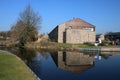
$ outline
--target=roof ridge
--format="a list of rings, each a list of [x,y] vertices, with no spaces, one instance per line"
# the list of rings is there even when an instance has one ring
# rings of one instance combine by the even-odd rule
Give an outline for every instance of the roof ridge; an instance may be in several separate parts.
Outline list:
[[[90,25],[95,27],[95,26],[84,20],[80,18],[74,18],[74,19],[67,21],[68,22],[78,20],[82,21],[82,22]],[[67,22],[65,22],[65,23],[66,23]]]
[[[74,18],[65,22],[57,25],[65,24],[67,26],[67,25],[70,25],[72,23],[73,25],[78,26],[79,25],[79,28],[81,25],[82,27],[95,27],[94,25],[91,24],[84,20],[79,18]],[[77,22],[77,24],[75,24]],[[74,23],[75,22],[75,23]]]

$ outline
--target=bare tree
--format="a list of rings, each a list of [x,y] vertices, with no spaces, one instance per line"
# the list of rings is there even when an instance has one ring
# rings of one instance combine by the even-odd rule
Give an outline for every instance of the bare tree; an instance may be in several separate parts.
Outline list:
[[[18,41],[19,37],[22,33],[25,28],[25,24],[23,24],[23,22],[19,20],[16,24],[12,26],[10,31],[11,33],[11,37],[13,40],[14,41]]]
[[[16,24],[17,25],[15,25],[11,28],[11,32],[14,34],[12,35],[17,41],[18,39],[20,43],[25,44],[26,42],[35,41],[37,38],[38,34],[38,30],[39,30],[41,26],[40,27],[41,21],[41,15],[40,17],[37,12],[36,14],[31,8],[29,4],[24,11],[20,13],[19,18]]]
[[[41,22],[41,16],[39,16],[37,12],[36,14],[32,9],[30,5],[28,5],[25,10],[21,13],[20,14],[19,20],[23,22],[25,24],[27,25],[25,26],[32,26],[36,28],[38,31],[40,29],[40,25],[39,25]]]

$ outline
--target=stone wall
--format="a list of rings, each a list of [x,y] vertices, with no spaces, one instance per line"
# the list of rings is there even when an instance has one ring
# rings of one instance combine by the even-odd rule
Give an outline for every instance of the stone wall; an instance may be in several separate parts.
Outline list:
[[[66,23],[59,25],[58,30],[58,41],[59,43],[63,43],[63,34],[65,31],[65,27],[66,29],[65,24]]]
[[[49,38],[52,40],[50,41],[58,42],[58,25],[54,30],[49,33]]]
[[[89,43],[94,43],[96,38],[95,37],[95,31],[84,30],[80,29],[67,29],[66,32],[66,43],[71,43],[75,44],[82,43],[91,42]]]

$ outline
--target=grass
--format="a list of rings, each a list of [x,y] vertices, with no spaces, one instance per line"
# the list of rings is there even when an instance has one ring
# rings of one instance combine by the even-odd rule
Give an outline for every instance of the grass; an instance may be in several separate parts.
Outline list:
[[[0,80],[37,80],[33,75],[28,69],[26,65],[17,57],[13,55],[3,52],[0,51]]]
[[[44,42],[34,43],[30,43],[26,44],[26,47],[31,48],[41,49],[50,50],[56,50],[54,51],[59,50],[64,50],[71,51],[69,50],[75,51],[80,49],[78,48],[96,48],[98,47],[94,46],[94,44],[87,43],[81,44],[74,44],[64,43],[50,42],[49,41],[47,42],[42,41]]]
[[[41,42],[42,43],[38,42],[40,43],[27,44],[27,46],[50,46],[63,47],[86,47],[91,48],[89,47],[94,47],[94,45],[90,44],[76,44],[64,43],[51,42],[43,42],[45,41]]]

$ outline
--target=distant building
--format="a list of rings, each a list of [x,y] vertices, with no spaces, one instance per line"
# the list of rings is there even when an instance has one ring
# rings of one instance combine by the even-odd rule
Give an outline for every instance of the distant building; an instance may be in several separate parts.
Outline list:
[[[100,38],[103,42],[105,39],[104,35],[102,34],[97,34],[96,37],[96,39]]]
[[[42,34],[44,35],[39,35],[38,40],[35,42],[47,41],[49,40],[49,35],[47,34]]]
[[[99,41],[97,42],[102,43],[103,40],[104,42],[105,38],[103,34],[97,34],[96,37],[96,41]]]
[[[106,34],[105,37],[106,38],[110,40],[111,42],[112,40],[112,44],[119,45],[120,45],[120,32],[110,32]]]
[[[78,18],[71,20],[62,24],[56,26],[49,34],[50,39],[53,41],[61,43],[71,43],[76,44],[89,42],[90,43],[94,43],[96,38],[95,30],[95,26],[93,26],[93,25],[82,20]]]
[[[120,32],[110,32],[105,34],[105,38],[107,38],[111,41],[113,41],[120,40]]]

